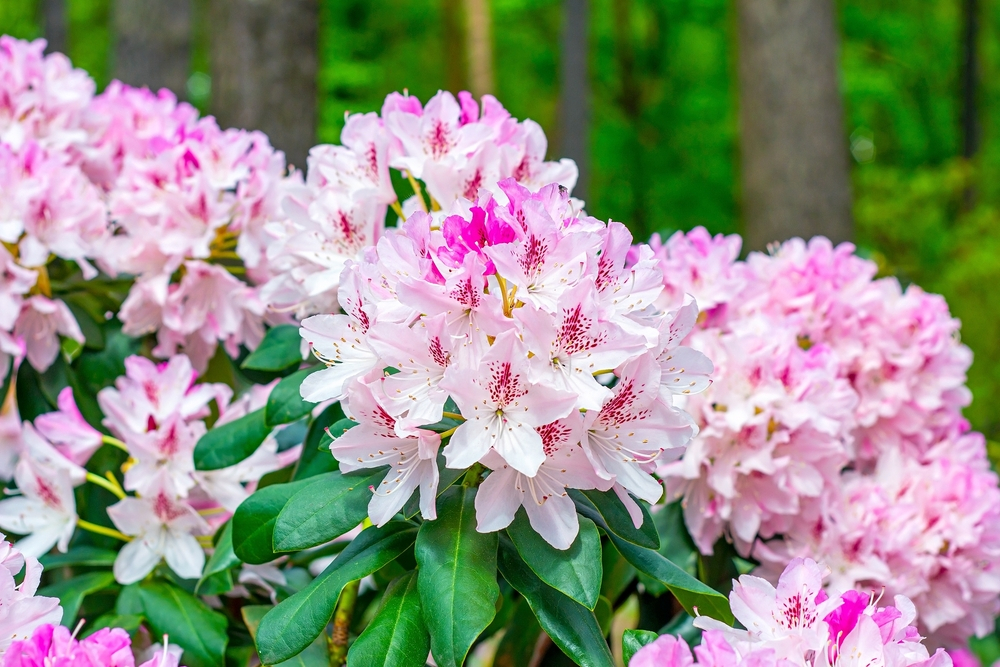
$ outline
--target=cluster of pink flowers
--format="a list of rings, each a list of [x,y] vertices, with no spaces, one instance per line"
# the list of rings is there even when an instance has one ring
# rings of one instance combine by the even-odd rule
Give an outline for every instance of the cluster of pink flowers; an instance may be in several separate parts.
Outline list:
[[[463,469],[479,464],[491,470],[475,500],[480,531],[504,529],[522,504],[534,528],[555,547],[567,549],[578,532],[577,514],[566,488],[615,490],[641,520],[630,493],[651,503],[662,497],[662,485],[650,474],[659,462],[677,457],[697,430],[690,416],[673,405],[673,396],[698,392],[708,386],[712,363],[702,354],[677,345],[695,323],[698,307],[690,301],[668,314],[652,306],[664,283],[651,251],[645,250],[635,267],[624,266],[632,237],[623,225],[581,216],[563,187],[553,183],[534,193],[511,178],[499,183],[504,203],[484,188],[476,201],[458,200],[448,212],[413,212],[398,230],[385,235],[356,263],[349,264],[340,281],[339,300],[345,314],[316,315],[303,321],[302,336],[328,368],[307,377],[301,394],[310,401],[341,400],[359,425],[334,441],[331,450],[343,470],[391,464],[392,470],[375,490],[369,514],[378,525],[390,520],[419,486],[423,517],[434,519],[440,445],[448,468]]]
[[[659,467],[670,497],[683,499],[686,522],[701,552],[710,553],[719,537],[731,539],[740,554],[759,560],[772,578],[795,556],[815,556],[833,568],[832,584],[843,588],[878,589],[912,598],[918,610],[920,627],[937,641],[952,642],[991,631],[993,618],[1000,610],[1000,494],[996,475],[989,470],[984,439],[971,432],[960,411],[971,399],[964,379],[972,354],[957,341],[958,322],[950,316],[945,300],[912,286],[904,290],[894,278],[876,279],[876,265],[855,255],[849,243],[834,247],[827,239],[795,240],[738,262],[739,237],[712,237],[701,228],[652,242],[667,281],[660,308],[676,307],[684,294],[693,294],[705,310],[685,343],[707,354],[717,364],[713,387],[685,403],[702,430],[681,459]]]
[[[853,665],[883,665],[897,667],[951,667],[952,659],[942,648],[930,655],[913,623],[916,615],[914,604],[904,596],[895,596],[893,605],[880,607],[874,593],[863,593],[852,590],[831,597],[823,590],[823,569],[812,560],[794,559],[779,577],[777,588],[761,578],[745,575],[735,582],[730,598],[733,613],[745,629],[735,629],[707,617],[696,618],[695,625],[704,630],[702,644],[694,649],[700,667],[847,667]],[[691,667],[695,664],[687,643],[679,637],[665,635],[637,651],[628,667]]]
[[[570,160],[545,162],[547,140],[540,126],[532,120],[518,122],[490,94],[482,97],[482,111],[470,93],[439,92],[424,107],[416,97],[394,93],[387,96],[380,113],[357,114],[347,117],[339,146],[316,146],[310,153],[306,185],[296,190],[286,203],[287,219],[267,226],[274,240],[266,252],[275,276],[263,291],[264,300],[282,310],[293,310],[300,316],[337,310],[337,289],[344,264],[375,243],[382,234],[388,207],[393,206],[399,215],[409,217],[413,212],[448,210],[458,200],[475,201],[484,188],[506,205],[506,193],[496,185],[509,177],[532,191],[552,182],[571,190],[577,179],[577,166]],[[414,194],[400,204],[390,179],[390,168],[399,170],[414,183]],[[425,194],[413,179],[422,179],[426,186]]]
[[[125,362],[127,374],[99,393],[98,400],[105,415],[105,424],[120,440],[105,437],[86,423],[78,410],[69,387],[59,395],[59,410],[39,416],[33,425],[25,421],[21,435],[24,449],[14,475],[20,495],[0,501],[0,527],[26,536],[17,544],[26,554],[42,555],[55,546],[64,552],[78,524],[73,489],[86,481],[88,475],[82,467],[105,441],[125,448],[131,458],[120,494],[124,497],[107,511],[115,525],[131,541],[120,550],[113,572],[123,585],[142,579],[163,559],[182,578],[200,577],[206,556],[196,536],[209,535],[251,494],[261,476],[291,463],[299,455],[299,446],[278,453],[277,440],[269,436],[249,458],[233,466],[213,471],[195,471],[193,457],[194,447],[207,430],[204,422],[214,401],[220,413],[217,424],[224,424],[263,406],[273,385],[258,386],[232,403],[232,390],[224,384],[196,383],[197,374],[188,358],[178,354],[160,365],[142,357],[129,357]],[[133,491],[137,496],[125,496],[124,491]]]
[[[3,656],[2,667],[135,667],[136,662],[129,634],[120,628],[103,628],[81,640],[77,640],[66,627],[47,624],[37,628],[30,638],[15,642]],[[151,656],[138,667],[178,667],[182,650],[175,645],[154,645],[148,652]]]
[[[41,625],[59,623],[62,618],[63,612],[58,599],[35,595],[41,580],[42,568],[36,559],[21,552],[0,536],[0,656],[15,642],[28,638]]]

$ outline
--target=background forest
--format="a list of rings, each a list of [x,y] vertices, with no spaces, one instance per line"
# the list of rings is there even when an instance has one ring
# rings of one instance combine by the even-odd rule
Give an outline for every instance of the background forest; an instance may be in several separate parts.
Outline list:
[[[964,141],[962,68],[966,39],[961,1],[841,0],[838,4],[841,85],[845,103],[845,142],[850,142],[856,242],[862,254],[876,258],[883,272],[946,295],[954,314],[963,320],[962,337],[977,355],[968,382],[976,398],[967,412],[974,428],[1000,440],[1000,316],[1000,216],[1000,103],[1000,4],[988,3],[977,9],[979,82],[975,90],[980,138],[967,147]],[[589,181],[585,195],[589,211],[600,218],[619,217],[640,237],[703,225],[713,232],[741,232],[734,3],[727,0],[591,0],[589,20]],[[321,0],[319,9],[316,132],[319,141],[337,142],[345,113],[377,110],[387,92],[406,88],[425,100],[440,88],[469,88],[462,22],[455,19],[457,0]],[[560,155],[560,38],[565,4],[559,0],[495,0],[491,3],[496,95],[516,117],[537,119],[551,139],[549,158]],[[63,50],[104,87],[116,73],[112,0],[65,0]],[[210,16],[207,0],[195,0],[192,11],[192,44],[188,79],[179,95],[211,113]],[[42,0],[0,1],[0,32],[31,39],[46,34]]]

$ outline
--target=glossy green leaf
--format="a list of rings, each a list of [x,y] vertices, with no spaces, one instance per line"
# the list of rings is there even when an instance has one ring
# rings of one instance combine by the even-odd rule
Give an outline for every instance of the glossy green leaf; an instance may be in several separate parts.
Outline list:
[[[40,385],[40,375],[31,367],[30,363],[22,363],[17,372],[15,388],[18,410],[23,421],[33,421],[37,416],[54,410],[55,404],[48,401]]]
[[[498,566],[505,580],[526,598],[540,625],[562,651],[579,665],[586,667],[613,667],[614,661],[594,612],[549,586],[536,576],[519,555],[512,543],[502,539],[498,556]]]
[[[63,301],[72,313],[80,328],[81,332],[84,336],[86,349],[101,350],[105,345],[104,333],[99,325],[82,305],[82,301],[92,297],[85,293],[76,293],[63,297]]]
[[[329,657],[326,638],[322,634],[300,653],[289,660],[279,663],[272,667],[329,667]],[[241,614],[252,639],[256,639],[258,627],[264,615],[273,608],[269,605],[248,605],[241,608]]]
[[[494,659],[493,667],[520,667],[531,664],[532,658],[538,648],[543,631],[527,601],[521,598],[512,617],[506,626],[504,634],[498,646]]]
[[[617,549],[636,569],[659,581],[667,587],[689,614],[696,615],[700,613],[722,621],[731,625],[734,620],[727,597],[692,576],[654,550],[639,547],[610,532],[609,536]]]
[[[302,341],[298,327],[294,325],[278,325],[268,330],[258,346],[243,362],[239,368],[254,370],[276,372],[284,370],[303,361],[300,348]]]
[[[222,528],[213,553],[204,567],[203,573],[194,591],[199,592],[202,586],[210,576],[227,570],[240,562],[234,551],[232,538],[233,522],[229,520]]]
[[[272,485],[259,490],[244,501],[237,509],[232,520],[232,541],[235,555],[244,562],[254,564],[263,564],[275,559],[277,555],[273,549],[273,537],[276,520],[282,508],[295,493],[315,482],[316,477],[298,482]]]
[[[223,665],[227,642],[227,622],[224,616],[208,607],[204,602],[174,585],[161,581],[149,581],[142,584],[138,589],[145,615],[155,636],[169,635],[170,641],[184,648],[183,663],[189,667],[216,667]]]
[[[408,667],[412,665],[423,666],[430,649],[430,639],[421,612],[416,573],[408,572],[393,581],[385,591],[375,616],[351,647],[348,656],[348,664],[370,667]]]
[[[115,378],[125,374],[124,359],[139,352],[141,340],[122,333],[120,324],[113,320],[102,325],[105,341],[104,348],[98,351],[85,350],[74,365],[87,388],[90,395],[95,395],[102,388],[113,385]]]
[[[196,469],[209,471],[225,468],[236,464],[246,459],[258,449],[271,430],[265,422],[264,412],[261,408],[233,421],[214,427],[198,440],[194,452],[194,461]]]
[[[698,552],[686,529],[683,516],[683,511],[680,500],[657,508],[652,517],[658,533],[660,542],[659,553],[692,576],[697,575]],[[657,580],[641,572],[638,576],[648,592],[656,597],[667,591],[666,587]]]
[[[99,630],[105,628],[121,628],[131,635],[135,633],[141,625],[143,617],[139,615],[123,615],[115,613],[108,613],[100,616],[92,622],[87,624],[86,629],[81,633],[80,638],[84,638],[93,634]]]
[[[376,485],[385,477],[387,471],[384,466],[374,470],[364,470],[349,475],[336,471],[309,478],[314,483],[300,490],[288,500],[278,515],[273,534],[273,547],[276,552],[297,551],[322,544],[342,535],[360,524],[368,515],[368,505],[372,497],[371,486]]]
[[[532,527],[524,510],[520,508],[507,531],[521,557],[542,581],[593,611],[600,593],[602,578],[601,555],[601,540],[595,524],[585,517],[580,517],[580,532],[568,550],[559,550],[549,544]]]
[[[635,569],[618,551],[610,540],[602,543],[602,568],[603,574],[601,595],[611,600],[618,600],[638,574]]]
[[[111,567],[117,556],[117,552],[88,545],[81,545],[71,548],[67,553],[50,553],[42,556],[38,559],[46,570],[61,567],[85,566],[96,567]]]
[[[279,663],[301,653],[322,633],[331,619],[340,594],[348,582],[368,576],[396,558],[412,545],[416,531],[412,524],[401,522],[391,522],[382,527],[366,529],[317,577],[307,587],[283,601],[264,616],[257,633],[256,643],[262,662],[268,665]]]
[[[624,664],[628,665],[634,655],[644,646],[655,641],[658,637],[657,633],[646,630],[640,630],[626,629],[623,634],[622,644]]]
[[[328,451],[321,451],[320,446],[324,441],[328,441],[330,437],[326,430],[344,418],[342,409],[339,403],[334,403],[323,410],[309,426],[303,442],[302,452],[293,472],[292,479],[297,480],[303,479],[316,475],[337,470],[339,466],[336,460]]]
[[[416,541],[415,555],[419,567],[418,586],[424,619],[431,634],[432,653],[439,667],[455,667],[462,665],[472,644],[494,618],[499,590],[496,579],[497,533],[480,533],[476,530],[475,489],[459,486],[450,489],[437,500],[437,520],[423,522]]]
[[[300,386],[306,377],[312,373],[323,368],[322,366],[312,366],[298,371],[282,379],[274,388],[269,396],[268,401],[264,409],[267,424],[273,427],[277,425],[289,423],[307,415],[315,407],[315,403],[304,401],[300,394]]]
[[[48,597],[58,597],[63,610],[62,625],[71,628],[75,626],[77,613],[85,597],[91,594],[115,585],[115,579],[111,572],[103,572],[94,572],[82,574],[67,580],[43,588],[38,591],[38,595]]]
[[[636,528],[625,506],[613,491],[602,492],[595,490],[569,490],[570,495],[576,503],[578,512],[595,522],[598,526],[617,535],[624,540],[643,547],[654,549],[659,548],[659,538],[654,523],[643,505],[638,503],[643,516],[643,521],[640,527]]]

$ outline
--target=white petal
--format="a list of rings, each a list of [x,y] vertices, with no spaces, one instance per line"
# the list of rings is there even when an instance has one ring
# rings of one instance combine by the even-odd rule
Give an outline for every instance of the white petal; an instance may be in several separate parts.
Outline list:
[[[155,547],[159,546],[155,539],[151,543],[144,539],[137,538],[125,545],[120,551],[114,563],[113,570],[115,578],[120,584],[127,585],[141,580],[153,570],[161,559],[161,552]]]
[[[167,563],[176,574],[185,579],[198,579],[202,574],[205,562],[205,553],[197,541],[192,535],[171,531],[166,538],[165,547],[165,558]]]

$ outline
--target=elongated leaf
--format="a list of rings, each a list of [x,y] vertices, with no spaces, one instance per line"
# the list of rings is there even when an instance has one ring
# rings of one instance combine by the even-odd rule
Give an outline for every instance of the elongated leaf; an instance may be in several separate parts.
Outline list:
[[[262,663],[272,665],[296,656],[312,643],[326,627],[332,616],[340,594],[347,583],[371,574],[395,559],[413,543],[416,531],[412,524],[401,522],[391,522],[382,527],[366,529],[315,579],[303,590],[283,601],[264,616],[257,633],[256,644]]]
[[[272,667],[329,667],[330,662],[326,640],[324,636],[319,636],[303,651],[289,660],[279,663]],[[241,608],[241,614],[252,639],[256,638],[258,628],[262,618],[272,607],[268,605],[248,605]]]
[[[623,634],[622,643],[624,663],[628,665],[634,655],[644,646],[655,641],[658,637],[657,633],[646,630],[638,630],[626,629]]]
[[[303,401],[300,394],[300,386],[306,377],[312,373],[324,367],[321,366],[312,366],[298,371],[282,379],[273,389],[264,410],[266,418],[266,423],[272,427],[294,421],[308,414],[315,407],[315,403]]]
[[[659,546],[659,538],[653,521],[640,502],[639,506],[644,519],[642,525],[636,528],[625,506],[613,491],[602,492],[595,490],[569,490],[570,495],[576,503],[578,512],[595,522],[601,528],[613,532],[621,538],[634,544],[656,550]]]
[[[5,401],[13,380],[14,370],[13,364],[14,362],[13,356],[7,360],[6,364],[0,366],[0,394],[0,401]]]
[[[272,485],[259,490],[244,501],[238,508],[232,519],[232,537],[234,553],[243,562],[254,564],[261,564],[269,562],[278,556],[273,549],[273,537],[275,524],[280,511],[294,494],[315,482],[316,477],[298,482]]]
[[[375,616],[351,647],[348,656],[348,663],[372,667],[408,667],[412,665],[423,665],[430,649],[430,639],[421,613],[416,572],[408,572],[392,582],[386,590]]]
[[[243,362],[240,367],[244,369],[275,372],[281,371],[302,362],[301,345],[302,341],[297,325],[278,325],[268,330],[260,344]]]
[[[265,422],[264,410],[257,410],[235,420],[213,428],[200,438],[194,450],[194,459],[196,470],[216,470],[234,465],[252,455],[271,431]]]
[[[505,539],[501,541],[498,557],[498,566],[505,580],[525,597],[541,626],[563,652],[582,667],[613,667],[614,661],[594,612],[549,586],[537,577],[520,557],[512,543]]]
[[[344,418],[342,409],[339,403],[334,403],[326,408],[309,426],[303,442],[302,452],[294,470],[292,479],[297,481],[316,475],[337,470],[339,465],[335,458],[328,451],[320,451],[320,444],[331,439],[327,434],[327,429],[336,424],[340,420]]]
[[[727,597],[696,579],[654,550],[643,548],[622,539],[612,532],[608,534],[617,549],[636,569],[659,581],[668,588],[688,613],[694,616],[699,613],[722,621],[731,625],[734,620]]]
[[[37,593],[42,596],[59,598],[63,611],[62,625],[71,628],[75,626],[77,613],[85,597],[90,594],[103,590],[115,584],[115,580],[112,572],[93,572],[80,575],[44,588]]]
[[[600,593],[602,576],[600,536],[594,523],[585,517],[580,517],[580,531],[576,539],[569,549],[562,551],[551,546],[533,529],[522,507],[507,530],[522,559],[542,581],[593,611]]]
[[[199,599],[171,584],[160,581],[142,583],[139,590],[145,616],[152,628],[155,636],[169,635],[171,642],[179,645],[184,649],[183,662],[189,667],[217,667],[223,664],[228,639],[226,631],[227,621],[223,615],[212,610]]]
[[[144,617],[137,615],[122,615],[114,613],[110,613],[102,615],[92,622],[88,623],[85,630],[81,634],[80,638],[84,638],[93,634],[99,630],[105,628],[120,628],[132,635],[139,629]]]
[[[520,667],[531,664],[531,660],[538,646],[540,638],[543,632],[534,614],[526,600],[521,598],[511,619],[506,626],[505,632],[498,646],[494,659],[493,667]]]
[[[195,591],[197,593],[208,578],[215,574],[226,571],[240,562],[234,551],[232,538],[233,522],[229,520],[222,528],[213,553],[206,564],[202,575],[197,584]]]
[[[307,479],[316,482],[300,490],[288,500],[278,515],[273,534],[273,545],[276,552],[296,551],[322,544],[342,535],[360,524],[368,515],[368,504],[372,497],[371,486],[376,485],[386,475],[386,467],[373,470],[365,470],[355,474],[346,475],[338,471],[331,472]]]
[[[680,500],[658,508],[653,514],[653,520],[656,527],[660,542],[659,553],[692,576],[697,575],[698,552],[686,529]],[[663,584],[641,572],[638,577],[651,595],[658,596],[666,592],[667,588]]]
[[[419,566],[418,585],[424,620],[430,630],[432,653],[439,667],[457,667],[462,665],[472,644],[494,618],[499,590],[496,579],[497,534],[476,531],[475,489],[459,486],[450,489],[439,498],[437,506],[438,519],[422,523],[416,542],[415,556]]]
[[[39,560],[46,570],[59,567],[86,566],[97,567],[111,567],[117,556],[117,552],[88,545],[81,545],[72,548],[66,553],[52,553],[41,556]]]

